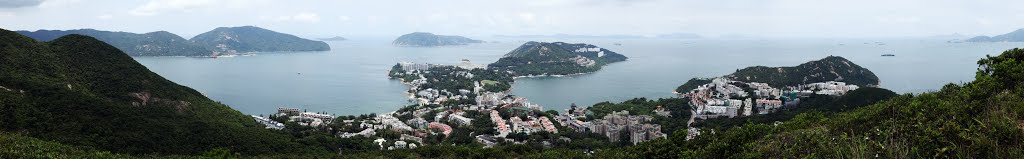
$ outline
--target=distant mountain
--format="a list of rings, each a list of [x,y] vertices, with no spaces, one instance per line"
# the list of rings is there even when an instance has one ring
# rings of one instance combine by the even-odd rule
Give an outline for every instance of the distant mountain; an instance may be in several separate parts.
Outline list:
[[[209,56],[213,52],[203,47],[196,45],[177,35],[164,31],[160,31],[140,34],[125,32],[119,32],[103,31],[91,29],[78,29],[76,30],[52,30],[24,31],[17,31],[17,33],[30,37],[38,41],[50,41],[63,36],[71,34],[79,34],[94,37],[111,45],[121,50],[131,56]]]
[[[431,33],[421,32],[413,32],[415,33],[406,34],[399,37],[393,41],[393,45],[400,46],[423,46],[427,47],[434,46],[457,45],[464,45],[474,43],[480,43],[484,42],[480,40],[476,40],[460,36],[436,35]]]
[[[819,82],[836,81],[841,81],[850,84],[862,86],[875,86],[879,85],[879,79],[873,72],[854,63],[842,57],[836,56],[829,56],[820,60],[812,61],[791,67],[775,67],[757,66],[741,69],[731,74],[723,76],[729,79],[737,81],[766,83],[773,87],[795,86],[795,85]],[[676,92],[685,92],[711,80],[695,78],[688,81],[684,84],[676,89]]]
[[[336,37],[326,38],[322,38],[318,40],[327,41],[342,41],[349,40],[345,38],[340,36],[334,36]]]
[[[495,35],[495,37],[502,38],[553,38],[576,39],[649,39],[653,38],[668,39],[691,39],[704,38],[698,34],[688,33],[672,33],[670,34],[663,34],[651,37],[647,36],[635,35],[587,35],[565,34],[539,35]]]
[[[205,47],[219,54],[228,53],[251,52],[266,52],[289,51],[326,51],[330,50],[329,45],[324,42],[305,39],[292,35],[277,32],[253,26],[244,26],[240,27],[220,27],[205,33],[199,34],[188,41],[192,42]]]
[[[0,29],[0,102],[0,132],[14,132],[36,138],[70,145],[95,148],[119,153],[140,154],[197,154],[217,148],[229,148],[233,151],[245,154],[260,154],[315,151],[326,152],[325,149],[306,147],[295,141],[291,135],[268,130],[248,116],[210,99],[190,88],[176,84],[147,69],[119,49],[92,37],[74,34],[51,39],[47,42],[37,42],[30,38],[11,31]]]
[[[697,34],[689,33],[674,33],[670,34],[664,34],[656,36],[657,38],[670,39],[694,39],[703,38],[703,37]]]
[[[589,44],[573,44],[561,42],[537,42],[531,41],[506,54],[496,62],[488,65],[488,67],[498,69],[512,71],[518,76],[539,75],[563,75],[593,72],[610,63],[625,61],[627,57],[612,51]]]
[[[638,39],[647,38],[647,37],[636,35],[585,35],[563,34],[555,34],[551,35],[495,35],[495,37],[502,38],[555,38],[576,39]]]
[[[966,40],[968,42],[1024,42],[1024,29],[1019,29],[1017,30],[1006,34],[998,35],[993,37],[983,36],[979,36]]]

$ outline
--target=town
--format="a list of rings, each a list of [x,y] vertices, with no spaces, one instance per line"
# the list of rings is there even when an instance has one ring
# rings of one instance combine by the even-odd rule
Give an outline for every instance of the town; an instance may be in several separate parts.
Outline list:
[[[383,150],[406,149],[426,145],[458,142],[480,144],[487,148],[500,144],[537,144],[548,147],[559,142],[570,142],[580,138],[570,138],[568,133],[596,134],[609,143],[623,143],[636,144],[668,136],[661,125],[654,121],[655,117],[670,117],[672,112],[660,106],[650,112],[631,112],[627,110],[618,110],[596,117],[589,107],[579,107],[574,104],[562,112],[550,110],[546,111],[543,106],[531,103],[525,98],[508,94],[507,88],[493,87],[500,84],[510,85],[509,74],[487,69],[464,60],[458,65],[399,63],[389,73],[389,77],[401,80],[406,84],[412,86],[409,91],[412,103],[396,111],[359,117],[337,117],[324,113],[301,111],[297,108],[281,107],[271,117],[253,116],[254,120],[270,129],[284,129],[290,122],[297,126],[319,128],[332,132],[339,138],[370,138],[376,147]],[[800,98],[807,97],[813,94],[837,96],[860,87],[832,81],[781,87],[774,87],[765,83],[736,81],[721,77],[706,80],[710,82],[679,95],[689,105],[690,119],[686,124],[689,139],[700,134],[700,129],[692,126],[694,121],[716,118],[729,118],[770,114],[800,102]]]
[[[706,119],[724,117],[732,118],[739,116],[743,116],[762,115],[777,112],[781,108],[798,104],[801,97],[806,97],[812,94],[836,96],[842,95],[849,91],[856,90],[860,86],[852,85],[848,85],[843,82],[830,81],[775,88],[765,83],[736,81],[721,77],[710,79],[710,83],[701,85],[689,92],[683,93],[678,96],[689,99],[692,114],[691,119],[688,123],[689,126],[697,119]],[[687,138],[691,138],[699,134],[699,128],[689,127],[688,130],[689,134]]]

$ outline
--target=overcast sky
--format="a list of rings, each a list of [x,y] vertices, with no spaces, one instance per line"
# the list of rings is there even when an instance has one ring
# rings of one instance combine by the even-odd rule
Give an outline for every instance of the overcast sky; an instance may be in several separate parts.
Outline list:
[[[694,33],[707,36],[736,35],[767,37],[819,37],[832,38],[855,37],[903,37],[943,35],[957,33],[968,35],[988,35],[1005,33],[1024,27],[1023,0],[856,0],[842,1],[810,0],[720,0],[700,1],[676,0],[385,0],[117,0],[0,0],[0,28],[12,30],[63,29],[89,28],[140,33],[165,30],[187,38],[221,26],[238,26],[251,25],[307,37],[344,36],[395,36],[416,31],[484,37],[495,35],[570,34],[595,35],[625,34],[636,35],[653,35],[669,33]]]

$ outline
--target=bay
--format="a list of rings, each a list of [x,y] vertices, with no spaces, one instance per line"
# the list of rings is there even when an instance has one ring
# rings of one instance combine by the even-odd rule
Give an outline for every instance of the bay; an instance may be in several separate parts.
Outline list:
[[[512,93],[550,109],[562,110],[574,103],[585,106],[604,101],[617,102],[644,96],[649,99],[673,97],[672,90],[690,78],[720,76],[748,66],[791,66],[832,55],[844,57],[872,71],[880,78],[882,87],[901,93],[918,93],[939,89],[943,84],[967,82],[973,79],[977,60],[987,55],[994,55],[1008,49],[1020,46],[1024,43],[948,43],[943,39],[756,39],[726,40],[708,39],[686,40],[642,39],[539,39],[539,41],[559,41],[594,44],[628,56],[630,60],[609,65],[594,73],[564,77],[519,78],[513,86]],[[405,92],[409,87],[386,77],[386,71],[395,64],[402,61],[444,64],[454,64],[463,58],[482,64],[494,62],[504,54],[530,39],[498,39],[496,43],[438,47],[393,47],[388,39],[368,39],[334,42],[329,42],[333,50],[322,52],[295,52],[259,53],[255,56],[244,56],[228,58],[148,57],[134,58],[153,71],[177,83],[193,88],[215,100],[226,104],[247,114],[269,114],[284,106],[342,115],[389,112],[408,104]],[[881,57],[880,54],[895,53],[895,57]]]

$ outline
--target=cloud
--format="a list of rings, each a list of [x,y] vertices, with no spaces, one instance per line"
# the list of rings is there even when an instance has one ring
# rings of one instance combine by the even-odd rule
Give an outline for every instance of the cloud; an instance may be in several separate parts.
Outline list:
[[[302,12],[294,15],[290,15],[273,17],[265,16],[261,16],[260,19],[270,20],[282,22],[286,21],[291,22],[297,22],[316,23],[320,21],[321,19],[319,15],[315,13],[306,12]],[[344,19],[348,17],[344,17],[343,21],[348,19]]]
[[[154,15],[158,14],[162,12],[173,11],[181,11],[188,12],[193,9],[205,6],[211,5],[215,2],[212,0],[152,0],[147,3],[130,11],[134,15],[147,16]]]
[[[109,14],[106,14],[102,15],[96,16],[97,19],[106,20],[112,19],[113,17],[114,16]]]
[[[151,0],[148,2],[129,11],[131,14],[141,16],[149,16],[171,12],[184,12],[186,13],[204,9],[214,9],[218,10],[225,9],[236,9],[243,8],[260,3],[268,2],[265,0]]]
[[[338,19],[343,22],[345,22],[351,20],[351,17],[347,16],[339,16]]]
[[[300,21],[313,23],[318,22],[320,21],[320,17],[317,14],[313,13],[303,12],[305,13],[300,13],[291,17],[295,21]]]
[[[46,0],[38,6],[41,8],[49,8],[62,7],[73,6],[81,2],[81,0]]]
[[[518,16],[524,21],[534,21],[536,16],[535,14],[531,13],[520,13]]]
[[[40,5],[43,1],[44,0],[3,0],[1,1],[0,2],[0,8],[18,8],[25,7],[36,6]]]
[[[879,22],[888,23],[916,23],[921,21],[921,18],[914,16],[905,17],[895,16],[888,16],[886,17],[881,17],[877,18]]]
[[[624,6],[628,6],[634,4],[644,3],[656,1],[657,0],[524,0],[524,3],[530,6],[541,7],[565,7],[588,6],[599,6],[603,5]]]

